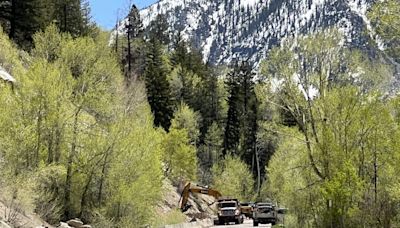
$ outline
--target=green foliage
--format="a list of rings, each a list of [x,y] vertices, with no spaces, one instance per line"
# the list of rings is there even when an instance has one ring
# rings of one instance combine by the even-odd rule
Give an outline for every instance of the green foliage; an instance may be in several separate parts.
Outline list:
[[[106,205],[107,214],[118,221],[121,227],[131,227],[126,224],[131,224],[135,227],[146,224],[151,222],[155,213],[154,207],[160,199],[163,175],[161,161],[163,153],[162,142],[162,133],[154,130],[152,126],[152,118],[147,118],[144,123],[134,119],[127,119],[125,125],[132,121],[136,127],[127,130],[123,138],[118,141],[109,171],[108,189],[107,194],[109,198]],[[147,108],[147,115],[151,114]]]
[[[23,71],[22,64],[19,56],[19,52],[3,31],[1,27],[0,28],[0,47],[1,45],[0,54],[0,62],[2,67],[8,72],[15,77],[16,77],[23,72],[20,71]]]
[[[350,52],[340,47],[340,34],[334,31],[315,34],[313,37],[299,38],[296,42],[296,50],[292,51],[291,43],[285,48],[273,50],[262,70],[267,77],[280,82],[275,92],[275,104],[280,104],[294,119],[299,130],[297,133],[276,129],[279,136],[278,150],[271,161],[268,171],[270,195],[291,209],[297,220],[297,226],[338,227],[386,226],[394,220],[393,212],[396,199],[390,197],[391,181],[395,177],[391,163],[399,152],[395,145],[393,137],[398,134],[397,127],[391,114],[388,103],[381,98],[381,91],[385,91],[387,80],[392,72],[385,65],[371,62],[359,52]],[[375,66],[372,70],[371,65]]]
[[[64,182],[66,175],[66,170],[64,166],[60,165],[50,165],[39,169],[36,174],[37,176],[35,180],[37,184],[35,191],[37,193],[37,197],[35,199],[35,204],[36,206],[35,211],[40,217],[46,221],[51,224],[57,224],[60,220],[63,214],[63,204],[62,200],[64,186]]]
[[[70,34],[74,37],[89,35],[95,35],[96,31],[95,26],[91,21],[90,14],[90,8],[87,2],[82,0],[59,0],[55,1],[45,0],[5,0],[1,2],[0,13],[0,23],[6,30],[12,40],[25,49],[32,49],[32,38],[35,33],[44,29],[49,25],[54,22],[61,31]]]
[[[249,165],[254,164],[255,158],[256,139],[257,129],[257,117],[258,103],[254,88],[254,74],[251,67],[248,62],[242,62],[244,63],[237,64],[233,70],[228,76],[226,83],[229,90],[228,106],[229,106],[225,130],[224,145],[224,155],[229,154],[238,155]]]
[[[61,42],[63,42],[63,36],[65,35],[60,34],[59,29],[55,26],[57,25],[53,24],[49,26],[43,31],[36,33],[33,38],[34,42],[35,48],[36,49],[32,50],[32,55],[36,58],[42,58],[49,62],[53,62],[55,61],[60,57],[61,53]]]
[[[295,129],[285,128],[279,129],[281,134],[279,146],[273,156],[267,168],[268,179],[263,185],[260,198],[263,200],[268,199],[276,200],[279,204],[289,208],[289,213],[295,215],[295,224],[290,227],[305,227],[312,222],[313,218],[311,212],[310,214],[312,203],[319,198],[317,198],[317,189],[313,182],[316,181],[311,169],[309,167],[307,159],[307,151],[300,132]]]
[[[199,130],[200,117],[199,113],[195,112],[191,109],[185,103],[181,103],[174,115],[171,126],[172,129],[184,129],[187,131],[189,139],[190,139],[190,143],[195,146],[198,141],[200,133]]]
[[[149,44],[149,50],[146,63],[146,67],[144,76],[145,78],[148,100],[151,107],[152,112],[154,116],[154,122],[155,126],[164,128],[167,132],[171,124],[171,120],[173,113],[171,97],[169,84],[167,80],[167,69],[164,63],[163,59],[163,55],[160,43],[156,40],[152,40]]]
[[[182,180],[196,180],[197,164],[196,147],[190,144],[190,142],[186,128],[181,130],[172,128],[168,134],[165,137],[163,141],[164,155],[164,160],[165,170],[166,176],[170,178],[173,181],[177,183]]]
[[[368,16],[377,34],[383,41],[387,47],[386,52],[398,62],[400,61],[400,51],[399,47],[400,39],[400,3],[395,0],[387,0],[383,1],[380,1],[374,4],[370,10]]]
[[[211,184],[212,180],[212,168],[213,164],[217,164],[222,156],[223,140],[223,132],[221,128],[214,122],[209,128],[204,140],[204,143],[199,149],[198,155],[199,159],[200,173],[201,183],[206,184]]]
[[[170,38],[168,32],[168,22],[165,14],[157,14],[155,20],[152,20],[146,31],[148,37],[152,40],[157,40],[160,44],[165,45],[169,44],[170,40]]]
[[[228,196],[237,198],[241,201],[249,201],[253,199],[254,195],[253,187],[254,185],[254,181],[251,173],[248,166],[241,160],[237,157],[227,156],[225,159],[214,165],[212,169],[213,177],[213,187],[221,192],[223,196]]]
[[[113,221],[119,228],[131,223],[135,226],[153,223],[155,212],[153,207],[148,207],[159,202],[163,176],[162,162],[164,157],[163,133],[153,128],[153,119],[146,99],[144,86],[140,82],[129,88],[133,91],[126,90],[118,64],[108,45],[108,38],[100,35],[94,39],[86,37],[73,39],[68,35],[60,35],[54,25],[35,35],[35,48],[32,52],[32,57],[25,70],[19,59],[18,52],[4,35],[0,33],[0,40],[4,48],[0,49],[1,64],[19,80],[15,91],[1,89],[0,103],[3,108],[0,117],[1,148],[0,155],[2,184],[6,183],[6,179],[18,179],[23,184],[30,182],[38,183],[33,188],[36,194],[31,194],[33,209],[50,222],[58,223],[62,219],[79,217],[87,221]],[[32,174],[34,181],[24,178],[26,173]],[[187,137],[184,143],[188,144]]]

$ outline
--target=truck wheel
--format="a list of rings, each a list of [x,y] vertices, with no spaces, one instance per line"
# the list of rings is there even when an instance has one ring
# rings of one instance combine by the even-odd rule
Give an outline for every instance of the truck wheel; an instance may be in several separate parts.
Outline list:
[[[258,222],[257,221],[253,221],[253,226],[258,226]]]
[[[214,225],[220,225],[220,224],[219,220],[215,219],[214,219],[213,223],[214,221]]]

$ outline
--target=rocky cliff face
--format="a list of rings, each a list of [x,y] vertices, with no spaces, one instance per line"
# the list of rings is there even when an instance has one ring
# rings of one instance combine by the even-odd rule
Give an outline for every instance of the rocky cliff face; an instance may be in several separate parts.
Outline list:
[[[369,41],[369,37],[374,35],[366,15],[367,11],[374,0],[162,0],[140,11],[145,28],[159,14],[166,14],[170,26],[169,30],[171,35],[181,32],[184,38],[191,41],[195,47],[201,49],[205,60],[215,64],[227,64],[236,58],[247,59],[255,63],[264,58],[272,47],[279,45],[281,41],[287,38],[320,30],[329,27],[335,26],[344,32],[346,45],[365,48]]]

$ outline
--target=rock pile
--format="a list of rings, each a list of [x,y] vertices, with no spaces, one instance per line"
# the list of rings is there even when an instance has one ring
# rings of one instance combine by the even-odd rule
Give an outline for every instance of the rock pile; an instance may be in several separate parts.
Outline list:
[[[62,228],[92,228],[91,226],[86,224],[86,225],[78,218],[74,218],[76,219],[72,219],[66,222],[61,222],[59,226],[57,227]]]

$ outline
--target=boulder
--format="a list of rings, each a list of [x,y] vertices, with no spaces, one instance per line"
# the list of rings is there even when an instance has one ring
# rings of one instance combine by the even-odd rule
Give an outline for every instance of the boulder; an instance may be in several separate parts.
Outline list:
[[[78,228],[92,228],[91,225],[83,225]]]
[[[84,225],[82,221],[80,219],[76,218],[74,219],[72,219],[68,221],[67,222],[68,225],[75,228],[79,228]]]
[[[13,76],[10,75],[5,69],[0,66],[0,79],[1,79],[5,81],[13,83],[16,82],[16,81]]]
[[[60,222],[60,226],[59,224],[58,228],[73,228],[67,224],[68,223]]]
[[[11,228],[11,226],[10,226],[6,223],[5,222],[0,220],[0,228]]]

